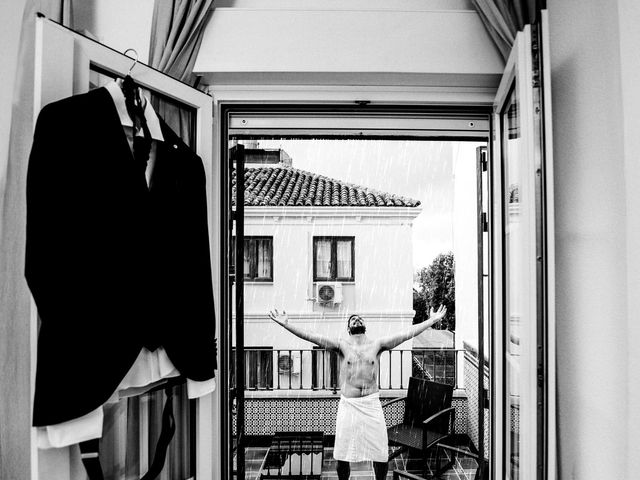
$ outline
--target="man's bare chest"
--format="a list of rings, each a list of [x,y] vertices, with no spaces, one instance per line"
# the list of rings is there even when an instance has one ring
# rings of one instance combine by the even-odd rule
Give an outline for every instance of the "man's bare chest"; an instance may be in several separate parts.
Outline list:
[[[351,345],[347,347],[343,353],[343,361],[348,365],[373,365],[377,364],[378,358],[378,350],[375,345],[371,344],[365,345]]]

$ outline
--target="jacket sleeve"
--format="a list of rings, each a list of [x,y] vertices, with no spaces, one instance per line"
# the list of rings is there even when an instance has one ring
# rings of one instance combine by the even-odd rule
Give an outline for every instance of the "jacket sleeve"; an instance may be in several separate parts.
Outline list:
[[[201,381],[213,378],[217,369],[214,302],[208,223],[205,171],[201,159],[189,151],[188,171],[184,172],[184,182],[181,188],[179,211],[183,213],[178,223],[180,259],[179,280],[176,286],[180,304],[177,310],[179,319],[176,323],[182,327],[174,331],[174,337],[168,341],[168,352],[174,363],[183,375],[192,380]],[[187,345],[191,346],[189,351],[176,352],[183,349]]]
[[[65,137],[59,126],[60,120],[56,121],[55,108],[48,104],[39,114],[35,130],[32,148],[30,155],[27,176],[27,205],[25,275],[32,294],[36,302],[43,323],[56,314],[57,306],[63,301],[61,297],[65,294],[63,274],[71,265],[64,265],[69,253],[70,244],[64,240],[69,228],[68,213],[66,207],[70,193],[65,182],[65,163],[60,146],[65,143]]]
[[[96,266],[105,254],[96,246],[99,238],[104,237],[104,233],[98,229],[99,221],[94,199],[95,179],[91,178],[96,168],[88,163],[94,161],[87,146],[86,133],[81,127],[73,127],[75,120],[71,116],[78,108],[63,100],[46,106],[38,116],[27,174],[27,207],[25,273],[26,279],[37,306],[42,326],[48,323],[55,324],[56,335],[64,335],[72,328],[77,333],[96,333],[98,328],[113,317],[112,305],[104,301],[107,293],[96,284],[102,274]]]

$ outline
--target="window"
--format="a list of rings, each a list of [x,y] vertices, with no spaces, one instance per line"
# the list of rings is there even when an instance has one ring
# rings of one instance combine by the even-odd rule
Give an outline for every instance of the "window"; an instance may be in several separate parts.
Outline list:
[[[317,346],[313,348],[312,357],[312,389],[330,389],[337,390],[339,381],[339,371],[338,352],[327,350]]]
[[[244,239],[244,279],[249,281],[262,282],[273,282],[273,237],[261,236],[246,236]],[[231,270],[235,272],[235,253],[231,254]],[[232,244],[232,252],[235,252],[235,237],[233,237]]]
[[[313,261],[314,281],[354,281],[354,237],[314,237],[313,242]]]

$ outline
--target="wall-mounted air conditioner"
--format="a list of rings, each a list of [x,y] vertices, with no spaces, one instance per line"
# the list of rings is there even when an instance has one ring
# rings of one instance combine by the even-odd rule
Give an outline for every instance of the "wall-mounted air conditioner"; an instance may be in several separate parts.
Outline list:
[[[333,306],[342,303],[343,298],[342,293],[342,284],[338,282],[318,282],[316,285],[315,299],[318,304],[328,306]]]
[[[291,374],[296,375],[300,373],[301,365],[300,352],[294,351],[290,352],[287,351],[279,353],[278,362],[278,370],[279,374],[287,375]]]

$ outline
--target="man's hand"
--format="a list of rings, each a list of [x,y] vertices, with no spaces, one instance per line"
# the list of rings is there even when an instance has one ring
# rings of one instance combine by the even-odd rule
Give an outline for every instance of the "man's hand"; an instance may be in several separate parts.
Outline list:
[[[284,327],[287,326],[289,321],[288,316],[284,310],[281,314],[277,309],[272,310],[274,311],[269,312],[269,318],[274,321],[280,325]]]
[[[437,323],[443,319],[446,314],[447,310],[445,306],[443,305],[442,304],[436,312],[433,308],[430,309],[429,318],[433,325]]]

